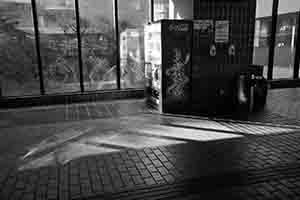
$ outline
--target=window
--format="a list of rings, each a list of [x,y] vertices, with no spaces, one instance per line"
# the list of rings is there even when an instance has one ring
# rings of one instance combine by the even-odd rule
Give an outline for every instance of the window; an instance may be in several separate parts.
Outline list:
[[[154,15],[153,17],[155,22],[156,21],[163,19],[193,19],[193,1],[195,0],[153,0],[153,3]]]
[[[287,7],[287,1],[279,0],[278,15],[277,25],[276,30],[275,53],[274,58],[273,79],[278,79],[293,78],[293,72],[295,56],[295,51],[297,24],[297,13],[292,11],[295,8]],[[293,4],[293,2],[290,3]]]
[[[148,0],[118,0],[118,6],[119,10],[118,11],[119,31],[120,37],[120,57],[121,79],[121,88],[142,88],[145,86],[144,83],[144,27],[149,21],[149,7]]]
[[[45,91],[46,94],[53,94],[73,92],[81,92],[81,84],[85,91],[92,91],[117,89],[117,83],[120,79],[121,89],[144,87],[144,27],[150,20],[150,0],[117,0],[118,6],[117,12],[114,6],[115,0],[34,0],[37,9],[32,11],[32,0],[0,0],[0,58],[2,62],[0,69],[0,95],[9,96],[40,95],[40,91]],[[154,20],[167,19],[193,19],[193,0],[153,0]],[[117,76],[117,59],[120,59],[120,77]],[[78,33],[81,40],[81,58],[79,54]],[[39,44],[36,44],[35,32],[38,31]],[[40,61],[37,57],[36,47],[39,47]],[[82,68],[83,84],[80,80],[81,66]],[[34,22],[38,22],[38,30],[35,30]],[[75,2],[79,3],[78,10],[75,10]],[[118,47],[116,35],[121,39]],[[33,20],[33,13],[36,14],[37,19]],[[118,53],[119,49],[121,57],[117,58]],[[117,34],[115,26],[119,27]],[[42,72],[43,78],[39,77]],[[43,79],[43,84],[39,82]],[[80,27],[80,33],[77,32]],[[40,89],[41,85],[45,87]]]
[[[21,1],[7,0],[0,2],[0,58],[1,62],[0,69],[0,88],[3,96],[12,96],[35,95],[40,95],[40,88],[38,72],[38,68],[36,54],[36,49],[32,12],[31,2]]]
[[[153,11],[154,15],[153,17],[155,22],[156,21],[163,19],[169,19],[169,0],[153,0],[153,2],[154,6],[153,4],[154,13]]]
[[[82,39],[82,52],[83,66],[84,86],[86,91],[91,91],[107,89],[113,89],[117,88],[116,80],[117,78],[116,74],[117,70],[116,61],[116,44],[114,24],[113,5],[113,0],[80,0],[79,2],[81,41]]]
[[[57,93],[74,92],[80,91],[79,76],[78,53],[78,49],[76,29],[76,24],[75,5],[73,1],[59,0],[54,1],[52,0],[36,0],[39,27],[40,41],[40,46],[44,79],[45,91],[49,94]]]
[[[269,50],[269,44],[271,32],[272,20],[272,12],[273,0],[257,0],[256,15],[255,35],[254,44],[253,60],[253,64],[257,65],[261,65],[264,66],[264,72],[263,74],[266,79],[267,77],[268,68]]]
[[[297,17],[298,19],[296,20],[297,24],[296,22],[297,26],[296,28],[295,43],[295,48],[296,48],[298,42],[298,46],[299,44],[298,38],[299,28],[300,23],[299,18],[300,12],[297,13],[298,17]],[[297,68],[294,70],[298,70],[298,77],[296,78],[299,78],[300,70],[300,62],[299,64],[299,68],[295,67]],[[300,60],[300,55],[298,54],[297,56],[296,51],[295,49],[295,59],[296,59],[296,55],[299,60]]]

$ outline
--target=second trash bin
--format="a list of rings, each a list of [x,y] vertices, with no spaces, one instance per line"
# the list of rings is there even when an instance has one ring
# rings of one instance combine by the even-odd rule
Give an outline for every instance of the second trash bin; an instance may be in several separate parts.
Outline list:
[[[237,95],[238,111],[243,111],[252,112],[259,111],[263,109],[266,103],[267,93],[268,89],[268,85],[267,81],[263,76],[262,72],[263,68],[263,66],[257,66],[251,65],[253,66],[249,66],[248,70],[246,72],[242,72],[238,75],[237,86]]]

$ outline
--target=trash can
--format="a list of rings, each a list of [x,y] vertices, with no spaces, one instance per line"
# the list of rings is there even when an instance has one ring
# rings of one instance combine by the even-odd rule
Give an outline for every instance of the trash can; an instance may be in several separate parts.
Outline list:
[[[251,80],[250,73],[244,72],[242,72],[238,74],[237,79],[237,91],[236,95],[237,111],[240,112],[245,113],[243,112],[248,112],[252,109],[250,109],[251,105]]]
[[[252,110],[254,111],[258,111],[262,110],[265,106],[267,98],[268,86],[267,80],[264,77],[260,76],[256,76],[250,81],[252,81],[253,93],[253,101]]]
[[[238,75],[237,86],[237,97],[238,111],[242,111],[253,112],[259,111],[263,109],[266,103],[267,96],[268,86],[267,80],[261,75],[257,75],[254,71],[248,71],[246,72],[242,72]]]

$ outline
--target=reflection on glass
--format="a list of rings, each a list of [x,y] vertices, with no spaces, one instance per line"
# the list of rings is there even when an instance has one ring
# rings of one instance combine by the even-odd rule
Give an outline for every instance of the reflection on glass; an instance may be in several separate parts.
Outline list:
[[[288,7],[286,1],[279,0],[278,15],[278,20],[276,30],[276,34],[275,51],[274,60],[273,79],[292,78],[293,76],[294,61],[295,55],[296,40],[297,22],[298,14],[295,9],[295,7],[300,6],[299,1],[291,0],[292,1],[288,4],[292,5]]]
[[[193,7],[194,3],[193,0],[155,0],[153,2],[154,6],[153,4],[154,13],[153,11],[154,16],[153,17],[154,21],[157,21],[163,19],[193,19]]]
[[[40,45],[42,60],[45,88],[46,93],[58,93],[79,91],[79,78],[78,55],[78,48],[76,32],[76,26],[75,5],[73,0],[36,0],[40,38]]]
[[[153,3],[154,14],[153,18],[155,22],[156,21],[163,19],[169,19],[169,0],[154,0]]]
[[[264,72],[263,74],[266,79],[267,77],[268,66],[269,52],[269,42],[271,34],[272,16],[271,18],[272,13],[272,10],[273,0],[257,0],[256,15],[255,33],[254,44],[253,60],[253,64],[257,65],[261,65],[264,66]]]
[[[93,90],[114,89],[117,87],[116,82],[116,52],[114,24],[113,11],[113,1],[109,0],[86,0],[84,1],[79,1],[80,24],[82,43],[82,51],[84,83],[85,90],[89,91]]]
[[[121,78],[121,88],[142,88],[145,86],[144,67],[144,25],[148,24],[149,9],[148,0],[118,0],[119,7],[118,14],[119,27],[120,41],[120,56]]]
[[[31,2],[29,1],[2,0],[0,3],[0,72],[0,95],[7,96],[37,95],[38,95],[40,91],[37,60],[36,57],[35,41],[33,23]]]

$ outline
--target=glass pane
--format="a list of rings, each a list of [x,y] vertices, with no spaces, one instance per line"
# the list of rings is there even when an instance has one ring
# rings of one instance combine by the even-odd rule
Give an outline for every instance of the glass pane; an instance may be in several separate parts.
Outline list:
[[[85,90],[89,91],[94,90],[113,89],[117,88],[116,79],[116,45],[114,25],[113,4],[113,0],[79,0],[80,24],[82,43],[84,82]]]
[[[163,19],[169,19],[169,0],[153,0],[153,2],[154,6],[153,4],[154,13],[153,11],[154,16],[153,17],[154,21],[157,21]]]
[[[0,78],[0,88],[3,96],[14,96],[33,95],[37,95],[40,93],[40,89],[38,71],[38,66],[36,56],[35,39],[31,5],[30,1],[23,1],[7,0],[5,1],[0,1]]]
[[[120,36],[120,55],[121,77],[121,88],[142,88],[145,86],[144,67],[144,27],[149,21],[149,9],[148,0],[118,0],[119,5],[118,16]]]
[[[264,72],[263,74],[266,79],[267,77],[268,66],[269,52],[269,44],[271,32],[272,20],[272,12],[273,0],[257,0],[256,16],[255,33],[254,45],[253,60],[253,64],[257,65],[261,65],[264,66]]]
[[[278,19],[276,31],[276,35],[275,50],[274,60],[273,79],[289,78],[293,78],[294,59],[296,39],[297,21],[297,14],[296,12],[300,5],[299,0],[290,0],[287,4],[287,2],[283,0],[279,0]]]
[[[194,4],[193,0],[154,0],[153,2],[154,14],[153,19],[154,17],[154,21],[157,21],[163,19],[193,19],[193,4]]]
[[[78,59],[78,48],[76,32],[75,2],[71,0],[36,0],[40,37],[40,45],[44,78],[46,93],[59,93],[79,91],[80,92]]]

